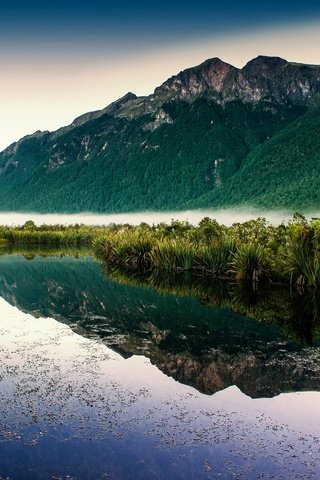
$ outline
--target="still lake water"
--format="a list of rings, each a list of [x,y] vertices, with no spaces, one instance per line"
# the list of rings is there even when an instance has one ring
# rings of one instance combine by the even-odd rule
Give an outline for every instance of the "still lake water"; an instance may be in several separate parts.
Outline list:
[[[109,279],[92,257],[41,257],[34,253],[23,255],[13,254],[0,256],[0,478],[14,480],[61,479],[65,480],[128,479],[320,479],[320,301],[315,292],[304,293],[277,289],[262,292],[244,291],[235,286],[184,276],[151,279],[154,288],[147,288],[146,279],[115,274]]]

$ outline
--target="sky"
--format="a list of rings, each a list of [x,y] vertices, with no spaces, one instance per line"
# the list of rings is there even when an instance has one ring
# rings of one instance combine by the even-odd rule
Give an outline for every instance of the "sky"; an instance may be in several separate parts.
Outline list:
[[[112,2],[105,0],[60,0],[54,1],[0,0],[0,150],[22,137],[37,130],[53,130],[70,123],[76,117],[86,112],[102,108],[129,91],[139,95],[147,95],[170,76],[188,67],[196,65],[208,58],[218,57],[238,67],[242,67],[245,63],[259,54],[280,56],[288,60],[304,63],[320,64],[320,2],[308,0],[301,2],[282,0],[240,1],[164,0],[160,2],[119,0]]]

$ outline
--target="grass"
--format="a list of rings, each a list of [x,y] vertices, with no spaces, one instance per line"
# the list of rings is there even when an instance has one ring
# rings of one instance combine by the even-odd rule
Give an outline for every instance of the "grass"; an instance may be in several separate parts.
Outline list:
[[[231,264],[231,270],[237,280],[256,283],[262,280],[268,276],[270,270],[268,264],[268,255],[266,250],[263,246],[252,243],[239,245],[233,254]]]
[[[49,226],[45,225],[38,227],[34,224],[30,225],[29,222],[26,222],[27,227],[0,227],[0,244],[18,245],[69,246],[91,246],[94,238],[102,229],[98,227],[74,226],[66,227],[62,225]]]
[[[176,240],[178,239],[164,239],[166,240],[156,242],[151,251],[150,256],[151,266],[156,269],[175,271],[188,271],[195,267],[197,250],[195,245],[186,239]]]
[[[139,271],[190,272],[221,278],[226,278],[239,282],[251,283],[255,286],[264,282],[275,283],[294,284],[298,287],[320,288],[320,220],[314,219],[308,222],[301,214],[295,214],[292,220],[276,227],[269,224],[262,218],[226,227],[208,219],[201,221],[197,227],[181,222],[172,222],[171,227],[163,224],[152,227],[145,225],[129,229],[118,229],[94,241],[96,255],[110,268],[117,266]]]
[[[290,252],[288,256],[289,271],[291,274],[292,281],[300,288],[306,286],[316,288],[320,285],[320,264],[319,257],[320,253],[316,251],[308,249],[304,244],[293,244]]]
[[[21,227],[0,227],[0,243],[15,246],[87,247],[92,248],[96,256],[110,270],[119,269],[143,273],[156,271],[171,272],[191,272],[201,275],[210,275],[216,278],[226,278],[239,282],[251,283],[255,285],[262,282],[294,284],[299,288],[311,288],[316,289],[320,287],[320,219],[308,221],[300,214],[295,214],[292,220],[276,227],[269,224],[262,218],[227,227],[207,218],[203,219],[196,228],[187,222],[172,221],[171,225],[161,224],[154,226],[144,224],[134,227],[127,225],[111,225],[107,227],[88,227],[80,224],[68,227],[58,225],[37,227],[30,221]]]

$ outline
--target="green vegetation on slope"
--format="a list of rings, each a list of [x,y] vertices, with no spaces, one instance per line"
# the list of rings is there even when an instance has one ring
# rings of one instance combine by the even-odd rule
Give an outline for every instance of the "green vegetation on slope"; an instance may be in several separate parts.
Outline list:
[[[1,210],[52,212],[75,212],[84,211],[107,212],[181,209],[185,207],[220,205],[229,201],[229,195],[223,196],[226,186],[248,163],[258,147],[305,112],[305,107],[286,107],[266,102],[248,104],[237,101],[226,103],[223,107],[214,102],[214,98],[198,97],[192,101],[172,100],[161,107],[172,123],[164,123],[156,128],[152,125],[154,114],[137,116],[133,118],[116,116],[108,113],[59,135],[46,133],[33,136],[22,141],[13,155],[0,154],[0,200]],[[240,183],[235,183],[236,189],[231,198],[237,203],[242,203],[245,190]]]
[[[300,117],[294,122],[266,141],[252,150],[246,158],[238,172],[220,189],[207,194],[191,205],[200,207],[243,204],[267,207],[290,207],[296,209],[302,208],[306,209],[319,208],[320,200],[320,108],[316,108],[309,111]]]

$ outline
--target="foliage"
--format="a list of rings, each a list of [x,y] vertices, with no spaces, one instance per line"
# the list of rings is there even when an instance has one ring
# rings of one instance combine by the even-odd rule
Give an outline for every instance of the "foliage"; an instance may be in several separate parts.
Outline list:
[[[309,224],[303,215],[295,215],[294,220],[295,220],[290,227],[290,237],[288,243],[288,252],[286,256],[286,261],[288,270],[291,274],[291,278],[299,287],[308,286],[315,288],[320,285],[320,245],[319,241],[320,229],[320,225],[318,219]]]
[[[191,204],[196,207],[246,205],[269,208],[283,208],[311,210],[319,208],[320,196],[319,164],[320,156],[320,107],[312,109],[300,116],[293,122],[281,129],[268,139],[251,150],[242,163],[238,171],[219,189],[204,194]]]
[[[151,263],[154,269],[172,270],[177,271],[179,270],[184,271],[188,271],[195,265],[196,253],[196,246],[188,240],[183,239],[179,240],[173,239],[164,239],[166,240],[156,242],[151,251]]]
[[[262,217],[242,224],[236,223],[229,227],[221,226],[214,220],[205,218],[196,227],[186,222],[173,221],[168,225],[163,223],[151,226],[144,224],[134,227],[130,225],[113,225],[100,227],[90,227],[82,225],[65,226],[61,225],[48,226],[48,225],[37,226],[30,222],[20,227],[0,227],[0,244],[9,246],[19,246],[25,248],[31,246],[50,246],[56,248],[65,246],[76,247],[93,247],[95,254],[106,266],[109,271],[116,268],[136,272],[166,271],[171,272],[192,272],[202,275],[210,275],[216,278],[228,278],[253,283],[264,281],[279,283],[295,284],[299,288],[307,287],[318,288],[320,284],[320,219],[315,218],[308,220],[300,214],[295,214],[291,221],[275,226],[271,225]]]
[[[229,269],[231,257],[234,250],[234,243],[232,239],[226,237],[214,242],[202,246],[198,249],[197,256],[197,260],[199,267],[204,269],[208,272],[212,273],[216,275],[226,275]]]
[[[295,214],[292,220],[276,227],[268,224],[263,217],[240,224],[234,224],[230,227],[221,226],[216,222],[206,218],[200,222],[198,227],[182,225],[177,229],[176,222],[172,221],[171,225],[141,226],[133,228],[129,231],[118,229],[96,239],[94,243],[95,252],[109,270],[114,266],[135,269],[141,272],[151,271],[194,272],[211,275],[218,278],[226,277],[255,284],[262,281],[277,283],[294,283],[300,287],[306,286],[316,288],[320,285],[320,220],[316,219],[308,221],[300,214]],[[147,260],[139,263],[139,255],[144,255]]]
[[[19,245],[44,245],[58,246],[62,245],[67,246],[91,246],[94,237],[100,232],[104,230],[103,228],[77,225],[66,227],[62,225],[56,225],[52,226],[44,225],[37,227],[32,221],[28,221],[21,227],[0,227],[0,240],[2,244]]]
[[[239,245],[235,252],[231,263],[232,271],[238,280],[244,280],[248,282],[256,283],[262,279],[268,273],[267,262],[267,254],[265,249],[260,245],[258,245],[251,243]]]
[[[208,207],[249,202],[264,205],[280,205],[302,202],[309,205],[319,200],[318,175],[311,175],[313,171],[318,172],[318,118],[313,126],[301,116],[305,110],[294,106],[286,107],[269,103],[247,104],[236,101],[218,105],[213,98],[198,96],[191,102],[173,100],[162,106],[173,122],[164,123],[154,130],[146,127],[155,120],[153,114],[129,117],[118,116],[108,113],[71,129],[67,128],[53,134],[39,133],[21,140],[11,153],[0,153],[0,203],[2,211],[79,212],[83,211],[108,212],[182,209],[186,207]],[[214,236],[214,225],[202,225],[207,236]],[[305,175],[315,179],[306,188]],[[285,128],[298,118],[301,123]]]

